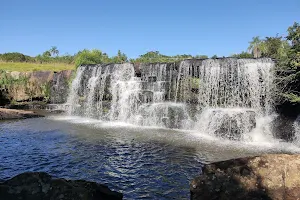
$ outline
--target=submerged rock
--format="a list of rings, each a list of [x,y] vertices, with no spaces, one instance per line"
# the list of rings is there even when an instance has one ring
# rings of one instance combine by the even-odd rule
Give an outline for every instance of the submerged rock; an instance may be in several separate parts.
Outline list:
[[[209,164],[203,167],[203,174],[193,180],[190,185],[191,197],[192,200],[209,200],[213,199],[224,200],[240,199],[247,200],[259,199],[276,200],[291,200],[300,199],[300,155],[272,154],[262,156],[236,159]]]
[[[121,193],[115,192],[110,190],[107,186],[93,182],[90,182],[82,180],[75,180],[55,179],[46,173],[42,172],[28,172],[16,176],[11,179],[4,182],[0,184],[0,199],[7,200],[120,200],[124,197]]]
[[[0,108],[0,120],[11,119],[20,119],[31,118],[42,117],[42,116],[32,111],[21,110],[11,109]]]

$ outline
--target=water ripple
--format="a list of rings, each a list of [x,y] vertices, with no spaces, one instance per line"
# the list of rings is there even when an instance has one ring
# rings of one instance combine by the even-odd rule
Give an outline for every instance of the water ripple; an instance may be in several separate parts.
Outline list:
[[[124,193],[124,199],[189,199],[189,182],[193,176],[198,174],[201,163],[195,158],[196,154],[188,149],[175,147],[170,144],[141,140],[137,140],[121,137],[117,134],[111,134],[106,131],[90,130],[63,125],[55,124],[45,119],[39,119],[41,124],[39,124],[32,120],[11,121],[0,124],[0,172],[0,179],[6,179],[26,171],[44,171],[58,177],[63,177],[73,179],[83,179],[105,183],[111,188]]]

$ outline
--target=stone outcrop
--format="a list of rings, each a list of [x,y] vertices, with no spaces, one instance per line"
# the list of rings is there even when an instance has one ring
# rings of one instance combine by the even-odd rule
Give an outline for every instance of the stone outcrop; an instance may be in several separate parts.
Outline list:
[[[0,89],[5,90],[6,91],[5,98],[16,102],[38,100],[42,100],[47,101],[53,103],[62,103],[66,100],[68,93],[69,87],[74,71],[70,70],[65,70],[60,72],[46,71],[20,72],[6,72],[2,71],[0,75],[2,79],[7,79],[1,84],[0,82]]]
[[[202,174],[194,179],[191,183],[190,187],[192,200],[230,200],[234,199],[237,200],[241,199],[246,200],[258,200],[262,199],[271,200],[293,200],[300,199],[300,155],[273,154],[261,156],[236,159],[209,164],[204,166]]]
[[[20,119],[31,118],[42,117],[42,116],[32,111],[20,110],[10,109],[0,108],[0,120],[11,119]]]
[[[82,180],[67,180],[59,178],[59,179],[52,178],[51,176],[46,173],[40,172],[34,173],[24,173],[16,176],[11,179],[4,182],[0,184],[0,199],[7,200],[76,200],[120,200],[124,197],[121,193],[115,192],[110,190],[107,186],[93,182],[90,182]]]

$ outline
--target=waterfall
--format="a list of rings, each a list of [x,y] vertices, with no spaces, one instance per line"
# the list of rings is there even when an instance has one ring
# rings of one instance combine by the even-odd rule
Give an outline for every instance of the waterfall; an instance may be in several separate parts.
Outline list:
[[[79,66],[76,77],[73,81],[67,103],[70,105],[68,110],[68,114],[95,118],[108,121],[119,121],[142,126],[154,126],[170,128],[202,130],[206,133],[234,139],[243,139],[255,128],[258,120],[274,113],[272,99],[273,85],[273,78],[272,69],[275,63],[270,59],[266,58],[258,59],[247,59],[226,58],[222,59],[187,60],[176,63],[160,63],[135,65],[130,63],[118,64],[107,64]]]

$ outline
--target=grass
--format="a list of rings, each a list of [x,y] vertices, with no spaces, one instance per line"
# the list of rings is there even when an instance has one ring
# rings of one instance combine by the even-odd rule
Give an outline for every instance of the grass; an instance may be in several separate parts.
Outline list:
[[[45,63],[41,64],[35,63],[31,63],[5,62],[0,62],[0,70],[9,71],[17,71],[21,72],[34,71],[52,71],[71,70],[75,70],[75,65],[68,64],[62,63]]]

